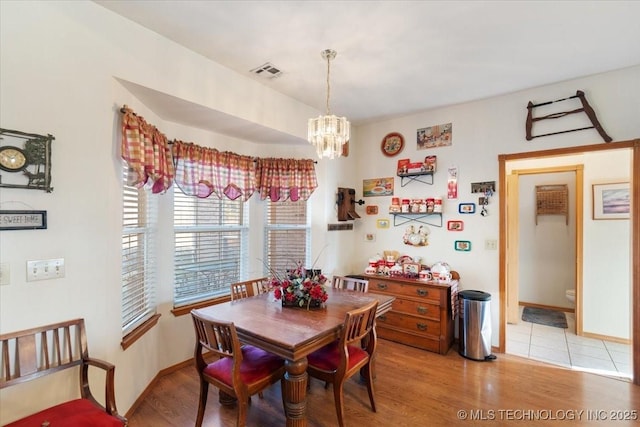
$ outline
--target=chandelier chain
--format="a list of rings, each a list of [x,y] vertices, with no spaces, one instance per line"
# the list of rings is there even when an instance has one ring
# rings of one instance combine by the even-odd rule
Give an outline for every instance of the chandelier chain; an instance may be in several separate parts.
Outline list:
[[[327,86],[326,107],[326,115],[330,115],[330,64],[331,56],[327,54]]]

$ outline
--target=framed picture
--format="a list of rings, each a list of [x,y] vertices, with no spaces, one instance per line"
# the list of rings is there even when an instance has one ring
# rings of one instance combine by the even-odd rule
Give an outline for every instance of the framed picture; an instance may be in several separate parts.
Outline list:
[[[475,213],[476,209],[476,207],[475,203],[460,203],[458,207],[458,209],[459,213],[464,214],[471,214]]]
[[[390,224],[389,219],[378,219],[376,223],[378,229],[385,229],[389,228]]]
[[[470,251],[471,249],[471,243],[470,241],[462,240],[456,240],[454,243],[454,247],[456,251]]]
[[[47,211],[27,210],[0,210],[0,230],[24,230],[47,229]]]
[[[375,242],[376,238],[376,235],[373,233],[365,233],[364,236],[364,241],[367,242]]]
[[[380,196],[389,196],[393,195],[394,185],[394,180],[393,176],[388,178],[383,178],[367,179],[363,180],[363,197]]]
[[[417,131],[417,148],[418,150],[451,145],[452,143],[452,123],[447,123],[445,124],[437,125],[419,129]]]
[[[386,135],[383,139],[381,145],[381,150],[384,155],[388,157],[394,156],[400,153],[404,147],[404,138],[401,134],[396,132],[393,132]]]
[[[481,182],[471,183],[471,192],[474,193],[482,193],[491,195],[491,194],[495,193],[495,188],[496,186],[495,181],[491,181],[487,182]]]
[[[451,220],[447,222],[447,230],[452,231],[462,231],[464,227],[464,225],[463,221],[457,220]]]
[[[404,263],[403,266],[403,273],[405,277],[418,277],[421,265],[418,263],[414,263],[410,262],[408,263]]]
[[[630,219],[630,186],[629,182],[620,182],[618,183],[593,184],[593,220],[619,219]]]
[[[366,207],[366,214],[369,215],[374,215],[378,214],[378,206],[376,205],[370,205]]]

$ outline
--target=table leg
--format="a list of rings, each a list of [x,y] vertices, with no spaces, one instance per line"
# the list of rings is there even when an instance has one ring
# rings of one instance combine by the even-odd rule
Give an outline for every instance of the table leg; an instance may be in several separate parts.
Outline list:
[[[295,361],[285,361],[286,372],[283,381],[282,394],[284,410],[286,417],[286,427],[307,427],[306,406],[306,395],[308,376],[306,371],[308,363],[307,358],[306,357]]]

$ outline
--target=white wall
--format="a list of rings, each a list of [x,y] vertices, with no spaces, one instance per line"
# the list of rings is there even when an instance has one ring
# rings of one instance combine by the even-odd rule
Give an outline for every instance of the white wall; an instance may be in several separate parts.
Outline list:
[[[0,2],[0,127],[55,136],[52,159],[53,192],[0,189],[1,209],[35,209],[48,211],[48,230],[0,232],[0,261],[11,266],[11,285],[0,287],[0,332],[7,332],[74,317],[86,318],[91,354],[116,364],[116,395],[120,412],[125,413],[159,370],[190,358],[192,350],[192,327],[187,316],[175,318],[171,313],[171,268],[168,263],[161,267],[158,294],[160,323],[125,352],[120,349],[120,268],[121,196],[118,109],[126,103],[169,136],[250,155],[274,155],[312,158],[315,154],[307,144],[262,146],[178,125],[159,118],[115,80],[123,79],[303,138],[306,121],[320,112],[287,98],[158,36],[89,2]],[[335,192],[337,187],[355,187],[358,199],[362,196],[361,179],[395,175],[396,158],[385,158],[380,152],[380,141],[387,132],[398,131],[404,134],[408,145],[399,156],[417,159],[428,153],[438,154],[440,171],[453,164],[460,166],[460,201],[474,201],[469,192],[469,182],[497,180],[497,154],[601,142],[596,132],[588,131],[524,142],[524,118],[526,102],[554,99],[583,88],[606,130],[617,140],[639,137],[640,123],[636,120],[640,81],[640,66],[483,101],[449,107],[355,128],[348,158],[317,163],[319,187],[310,200],[312,216],[312,259],[322,252],[319,263],[327,272],[362,272],[370,255],[388,248],[422,256],[429,263],[444,259],[463,275],[462,287],[486,290],[493,294],[494,342],[497,338],[498,264],[497,252],[483,250],[484,239],[498,239],[497,203],[489,205],[489,217],[465,216],[465,232],[457,235],[432,226],[431,244],[423,249],[404,247],[400,239],[405,228],[375,229],[375,218],[387,218],[388,198],[375,198],[381,213],[376,217],[364,216],[364,207],[357,207],[363,218],[355,222],[353,231],[327,232],[327,223],[335,223]],[[75,380],[57,377],[34,390],[33,384],[25,384],[0,391],[0,423],[5,423],[38,408],[70,396],[61,393]],[[416,128],[453,121],[453,147],[417,152],[413,143]],[[51,281],[25,282],[25,260],[65,257],[67,277]],[[401,189],[396,178],[396,194],[422,197],[444,193],[445,174],[440,172],[433,187],[413,183]],[[162,223],[166,229],[160,240],[162,258],[170,254],[170,193],[160,196]],[[468,254],[453,251],[453,241],[458,236],[472,241],[475,249]],[[445,219],[458,218],[455,201],[445,203]],[[376,243],[363,243],[362,236],[366,232],[377,233]],[[261,247],[262,235],[252,234],[252,247]],[[259,214],[251,217],[259,229]],[[272,116],[263,116],[264,111],[279,112]],[[254,250],[250,256],[256,259],[262,255]],[[257,263],[249,271],[260,271]],[[251,209],[260,204],[252,199]]]
[[[387,249],[397,250],[410,255],[419,255],[429,264],[443,259],[461,274],[461,289],[480,289],[492,294],[491,314],[494,346],[499,342],[499,290],[498,275],[499,261],[497,251],[484,249],[485,239],[499,239],[498,207],[495,199],[488,206],[489,216],[457,214],[458,202],[477,202],[477,195],[470,192],[471,182],[498,181],[498,155],[602,143],[602,138],[594,129],[526,140],[525,135],[526,106],[529,101],[536,103],[562,98],[582,89],[605,130],[616,142],[640,137],[640,122],[636,119],[640,107],[640,66],[559,83],[474,102],[427,111],[359,127],[358,143],[370,148],[370,155],[358,159],[362,179],[393,176],[398,158],[408,158],[417,162],[428,154],[438,155],[438,169],[433,186],[413,183],[401,188],[399,178],[395,178],[395,195],[407,198],[446,195],[446,169],[454,165],[459,167],[459,199],[444,203],[444,221],[459,219],[464,221],[464,232],[449,232],[444,228],[432,227],[428,247],[405,246],[401,241],[406,226],[380,230],[375,225],[376,218],[393,218],[386,214],[391,197],[376,197],[366,201],[380,205],[380,215],[364,217],[356,222],[358,235],[371,232],[377,234],[376,243],[362,243],[361,249],[352,260],[353,269],[363,271],[370,256]],[[629,309],[630,294],[629,281],[616,282],[615,290],[611,292],[611,285],[590,285],[587,281],[595,278],[595,274],[585,271],[584,331],[619,337],[629,337],[630,326]],[[615,242],[623,248],[629,248],[629,220],[615,226],[613,233],[607,231],[612,224],[585,223],[585,266],[598,265],[610,259],[604,242]],[[623,158],[605,162],[601,167],[597,157],[586,155],[578,163],[588,164],[594,175],[590,179],[585,172],[585,212],[591,212],[591,182],[597,178],[608,182],[629,179],[630,158],[628,151]],[[449,122],[453,123],[453,142],[451,146],[417,151],[416,129]],[[393,159],[386,157],[379,152],[381,139],[389,132],[401,132],[407,142],[403,151]],[[627,311],[616,317],[615,325],[601,301],[615,301],[627,302]],[[590,125],[588,118],[568,116],[567,129]],[[472,242],[472,252],[454,251],[454,240],[468,240]],[[628,272],[629,261],[628,254],[617,267]],[[555,164],[576,164],[563,158]],[[551,130],[534,128],[534,135]],[[532,167],[543,167],[537,162]]]

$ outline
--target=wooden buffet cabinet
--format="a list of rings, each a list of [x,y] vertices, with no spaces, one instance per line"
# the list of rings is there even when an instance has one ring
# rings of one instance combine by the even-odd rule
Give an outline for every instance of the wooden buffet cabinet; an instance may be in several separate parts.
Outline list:
[[[369,292],[396,296],[390,311],[376,319],[376,328],[378,337],[435,352],[446,355],[452,344],[454,339],[454,322],[452,316],[452,301],[451,297],[452,289],[457,287],[456,279],[449,283],[440,283],[393,277],[370,275],[363,275],[369,282],[368,288]]]

